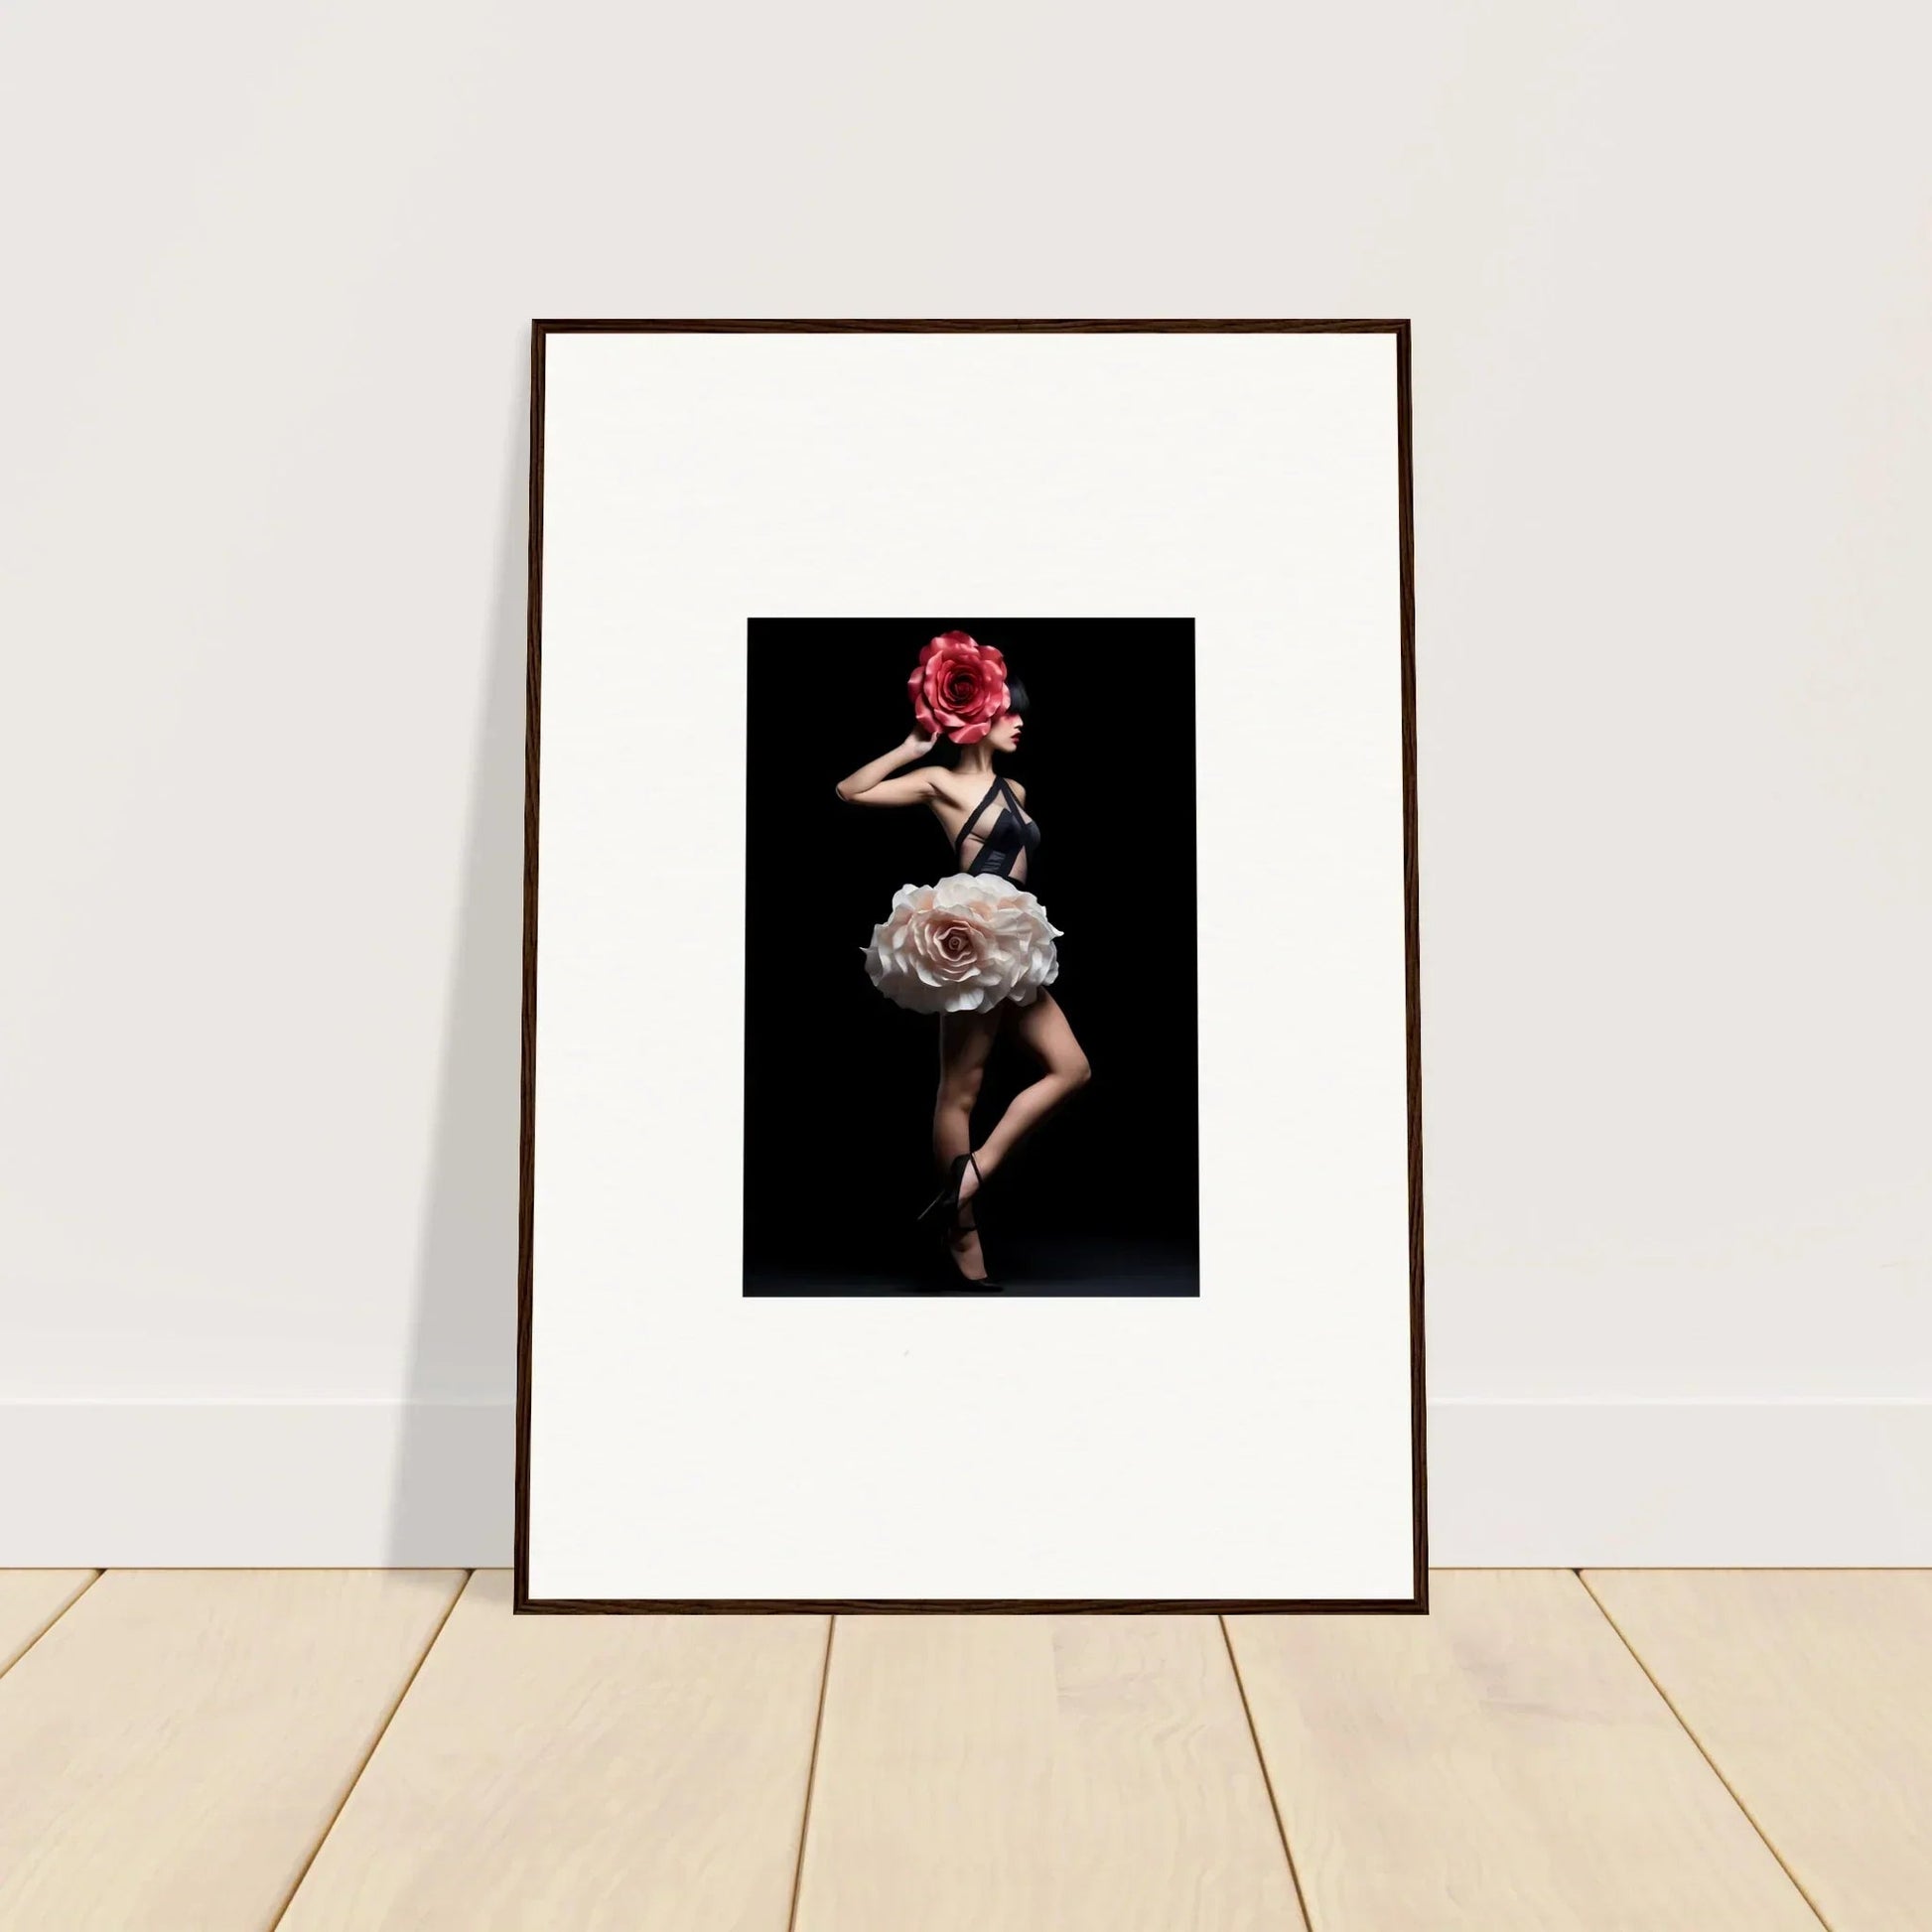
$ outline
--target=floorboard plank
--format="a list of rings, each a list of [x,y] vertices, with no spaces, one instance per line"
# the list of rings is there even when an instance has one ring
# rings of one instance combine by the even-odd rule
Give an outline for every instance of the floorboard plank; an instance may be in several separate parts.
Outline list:
[[[824,1616],[512,1616],[508,1575],[478,1572],[287,1912],[280,1932],[396,1932],[448,1927],[450,1932],[786,1932],[828,1631]]]
[[[59,1927],[61,1932],[258,1932],[272,1921],[342,1801],[456,1594],[462,1573],[108,1571],[0,1680],[0,1927]]]
[[[1558,1572],[1437,1573],[1429,1617],[1229,1618],[1231,1640],[1314,1932],[1819,1932],[1815,1916],[1573,1574]]]
[[[1211,1616],[841,1617],[834,1636],[797,1910],[797,1932],[1283,1932],[1304,1926],[1222,1631]]]
[[[1587,1572],[1586,1582],[1834,1932],[1894,1932],[1932,1919],[1932,1571],[1618,1572]]]
[[[90,1584],[98,1572],[84,1569],[0,1571],[0,1673],[4,1673],[43,1633]]]

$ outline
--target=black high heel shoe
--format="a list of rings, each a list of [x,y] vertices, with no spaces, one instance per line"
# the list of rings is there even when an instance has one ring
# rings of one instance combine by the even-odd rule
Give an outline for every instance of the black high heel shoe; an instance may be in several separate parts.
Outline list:
[[[986,1180],[971,1152],[954,1158],[948,1171],[948,1180],[917,1215],[916,1222],[923,1223],[943,1208],[949,1223],[956,1218],[959,1206],[959,1195],[966,1170],[970,1165],[979,1183],[976,1195],[984,1190]]]
[[[955,1222],[942,1227],[933,1263],[935,1284],[942,1292],[961,1293],[1003,1293],[1006,1285],[995,1280],[989,1274],[978,1278],[964,1275],[953,1247],[954,1233],[978,1233],[978,1225],[976,1221],[963,1227]]]

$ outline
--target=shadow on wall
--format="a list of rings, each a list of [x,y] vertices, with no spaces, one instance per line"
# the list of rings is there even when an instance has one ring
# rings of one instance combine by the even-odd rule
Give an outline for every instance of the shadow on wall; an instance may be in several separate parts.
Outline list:
[[[387,1556],[394,1565],[498,1565],[511,1560],[518,1169],[528,467],[529,452],[527,362],[519,360],[498,530],[496,589],[483,641],[483,688],[464,847],[441,1063],[416,1274],[415,1305],[388,1528]]]

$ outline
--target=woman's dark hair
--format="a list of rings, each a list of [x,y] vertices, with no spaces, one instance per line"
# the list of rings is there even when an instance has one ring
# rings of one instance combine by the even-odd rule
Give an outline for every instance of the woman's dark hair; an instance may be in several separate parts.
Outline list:
[[[930,762],[948,767],[956,767],[959,761],[961,748],[942,734],[927,759]],[[1011,677],[1008,682],[1008,701],[1005,712],[1024,716],[1028,712],[1030,702],[1028,690],[1023,681]]]

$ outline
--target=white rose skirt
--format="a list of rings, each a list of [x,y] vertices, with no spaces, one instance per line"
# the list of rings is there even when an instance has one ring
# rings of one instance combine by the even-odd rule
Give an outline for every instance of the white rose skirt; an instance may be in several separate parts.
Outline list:
[[[1035,897],[1001,876],[959,873],[925,886],[905,885],[896,894],[890,914],[875,928],[866,952],[866,970],[874,985],[895,1004],[921,1013],[985,1012],[1007,1000],[1026,1007],[1057,976],[1057,936]]]

